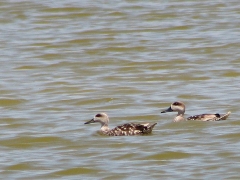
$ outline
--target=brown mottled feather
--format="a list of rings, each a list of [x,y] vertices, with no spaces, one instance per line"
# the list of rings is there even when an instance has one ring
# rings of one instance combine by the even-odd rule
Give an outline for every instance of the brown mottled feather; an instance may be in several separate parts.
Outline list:
[[[157,123],[145,125],[142,124],[128,123],[127,124],[121,125],[114,128],[104,133],[110,136],[123,136],[140,135],[147,134],[152,132],[152,130]]]
[[[220,115],[218,114],[202,114],[200,115],[196,115],[188,117],[187,120],[194,120],[209,121],[213,121],[218,118],[220,118]]]
[[[204,114],[192,116],[188,117],[187,120],[191,120],[202,121],[215,121],[226,120],[228,116],[229,116],[231,112],[229,112],[225,114],[221,116],[221,115],[217,113],[218,114]]]

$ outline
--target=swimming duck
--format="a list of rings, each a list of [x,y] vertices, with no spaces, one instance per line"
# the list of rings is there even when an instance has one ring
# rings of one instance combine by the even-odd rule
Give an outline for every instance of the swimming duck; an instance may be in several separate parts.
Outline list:
[[[230,111],[227,113],[223,115],[218,114],[203,114],[191,116],[186,119],[184,117],[185,110],[185,106],[183,102],[178,101],[173,103],[172,103],[170,107],[167,109],[161,112],[162,113],[171,112],[175,111],[179,113],[177,115],[174,119],[174,122],[177,122],[185,120],[189,120],[206,121],[215,121],[226,120],[228,116],[229,116],[231,112]]]
[[[88,124],[98,122],[102,125],[101,126],[100,132],[106,135],[111,136],[124,136],[139,135],[148,134],[152,132],[152,130],[157,123],[150,124],[150,123],[139,124],[131,123],[124,124],[116,127],[112,129],[109,129],[108,125],[109,121],[108,115],[105,113],[99,113],[94,116],[94,118],[83,124]]]

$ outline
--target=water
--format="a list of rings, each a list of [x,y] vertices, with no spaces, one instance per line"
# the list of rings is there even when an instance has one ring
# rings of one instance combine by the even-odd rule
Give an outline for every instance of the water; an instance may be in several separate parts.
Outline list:
[[[237,0],[225,1],[137,1],[22,1],[8,0],[0,2],[0,63],[0,108],[1,112],[0,125],[0,176],[5,179],[144,179],[239,179],[240,173],[239,112],[238,107],[239,99],[240,53],[240,18],[239,11],[240,5]],[[147,136],[121,137],[105,137],[98,134],[99,124],[83,125],[98,112],[106,112],[110,117],[110,127],[129,122],[158,122],[152,134]],[[159,113],[176,100],[184,101],[187,107],[186,115],[194,115],[200,113],[223,113],[233,111],[228,120],[220,122],[192,122],[172,123],[175,113],[163,114]]]

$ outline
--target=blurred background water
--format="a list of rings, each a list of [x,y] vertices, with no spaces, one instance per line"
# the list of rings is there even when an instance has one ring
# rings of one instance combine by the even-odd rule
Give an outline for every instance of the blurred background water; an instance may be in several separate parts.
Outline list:
[[[145,179],[238,179],[240,175],[240,147],[239,97],[240,82],[240,4],[238,0],[220,1],[199,1],[125,0],[107,1],[101,0],[35,1],[2,0],[0,4],[0,108],[1,112],[0,123],[0,174],[3,179]],[[158,123],[151,135],[128,137],[105,137],[96,133],[100,125],[83,125],[98,112],[106,112],[110,117],[110,127],[129,122],[154,122]],[[201,113],[223,113],[233,111],[228,120],[219,122],[192,122],[172,123],[175,113],[163,114],[159,113],[177,99],[186,103],[186,115],[193,115]]]

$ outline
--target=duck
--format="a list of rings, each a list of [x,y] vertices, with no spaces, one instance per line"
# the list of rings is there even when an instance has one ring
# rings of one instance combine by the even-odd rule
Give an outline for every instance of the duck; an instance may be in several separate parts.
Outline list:
[[[185,119],[184,116],[185,110],[185,106],[183,102],[177,101],[173,103],[172,103],[169,108],[161,112],[161,113],[172,112],[178,112],[177,116],[175,117],[173,121],[176,122],[187,120],[204,121],[215,121],[226,120],[231,113],[230,111],[225,114],[221,115],[219,113],[213,114],[203,114],[191,116]]]
[[[128,123],[121,125],[118,126],[112,129],[111,130],[108,126],[109,122],[109,118],[107,114],[105,113],[99,113],[95,115],[94,118],[89,121],[88,121],[83,124],[89,124],[99,122],[101,125],[100,133],[110,136],[125,136],[142,135],[151,133],[154,127],[157,123],[142,123],[144,124],[138,123],[140,124],[134,123]]]

